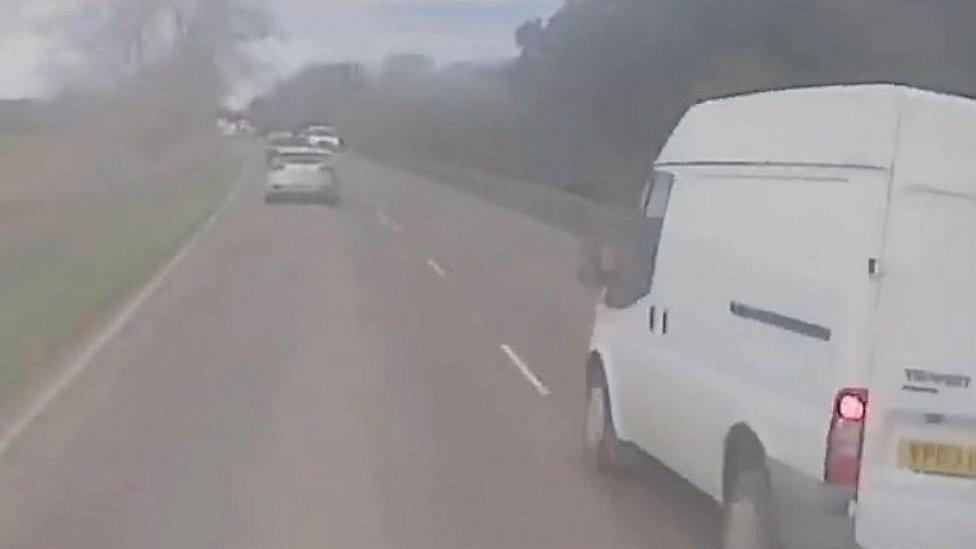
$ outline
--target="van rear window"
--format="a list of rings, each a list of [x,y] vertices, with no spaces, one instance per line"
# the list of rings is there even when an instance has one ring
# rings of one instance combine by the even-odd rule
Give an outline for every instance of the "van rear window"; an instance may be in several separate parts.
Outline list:
[[[618,262],[617,269],[612,275],[604,297],[605,304],[612,308],[626,308],[648,294],[652,286],[656,265],[657,254],[663,229],[664,218],[670,198],[674,179],[673,174],[661,171],[655,171],[654,177],[641,207],[645,215],[640,226],[627,238],[614,243],[614,249]]]

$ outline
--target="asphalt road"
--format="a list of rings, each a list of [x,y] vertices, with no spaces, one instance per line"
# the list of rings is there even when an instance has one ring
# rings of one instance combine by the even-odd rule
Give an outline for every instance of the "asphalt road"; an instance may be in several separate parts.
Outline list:
[[[340,162],[345,199],[341,207],[263,204],[258,156],[250,164],[245,189],[201,243],[85,370],[10,447],[0,462],[0,548],[130,548],[709,548],[718,536],[715,504],[649,460],[635,453],[626,472],[608,476],[587,471],[580,456],[585,356],[595,294],[575,280],[577,246],[573,237],[528,218],[411,175],[350,155]]]

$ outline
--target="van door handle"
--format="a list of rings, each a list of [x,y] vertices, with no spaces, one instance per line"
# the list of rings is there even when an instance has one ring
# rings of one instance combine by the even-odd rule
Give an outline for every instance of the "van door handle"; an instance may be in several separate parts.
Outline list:
[[[654,306],[649,307],[648,320],[648,328],[651,333],[655,333],[656,323],[656,307]]]

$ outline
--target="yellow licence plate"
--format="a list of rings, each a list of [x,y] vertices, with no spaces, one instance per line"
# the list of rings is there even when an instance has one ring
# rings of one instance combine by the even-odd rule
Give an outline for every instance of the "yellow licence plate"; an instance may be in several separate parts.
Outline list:
[[[907,441],[903,446],[901,459],[903,466],[916,472],[934,474],[976,478],[976,447],[968,447],[960,445],[937,443],[922,441]]]

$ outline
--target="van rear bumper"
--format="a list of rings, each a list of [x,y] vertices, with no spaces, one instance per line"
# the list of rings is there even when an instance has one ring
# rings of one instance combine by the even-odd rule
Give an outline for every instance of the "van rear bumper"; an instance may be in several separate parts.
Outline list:
[[[926,497],[912,497],[903,492],[874,490],[861,496],[856,516],[856,534],[858,543],[866,549],[918,549],[931,548],[935,549],[950,548],[976,547],[976,524],[972,502],[931,499]]]

